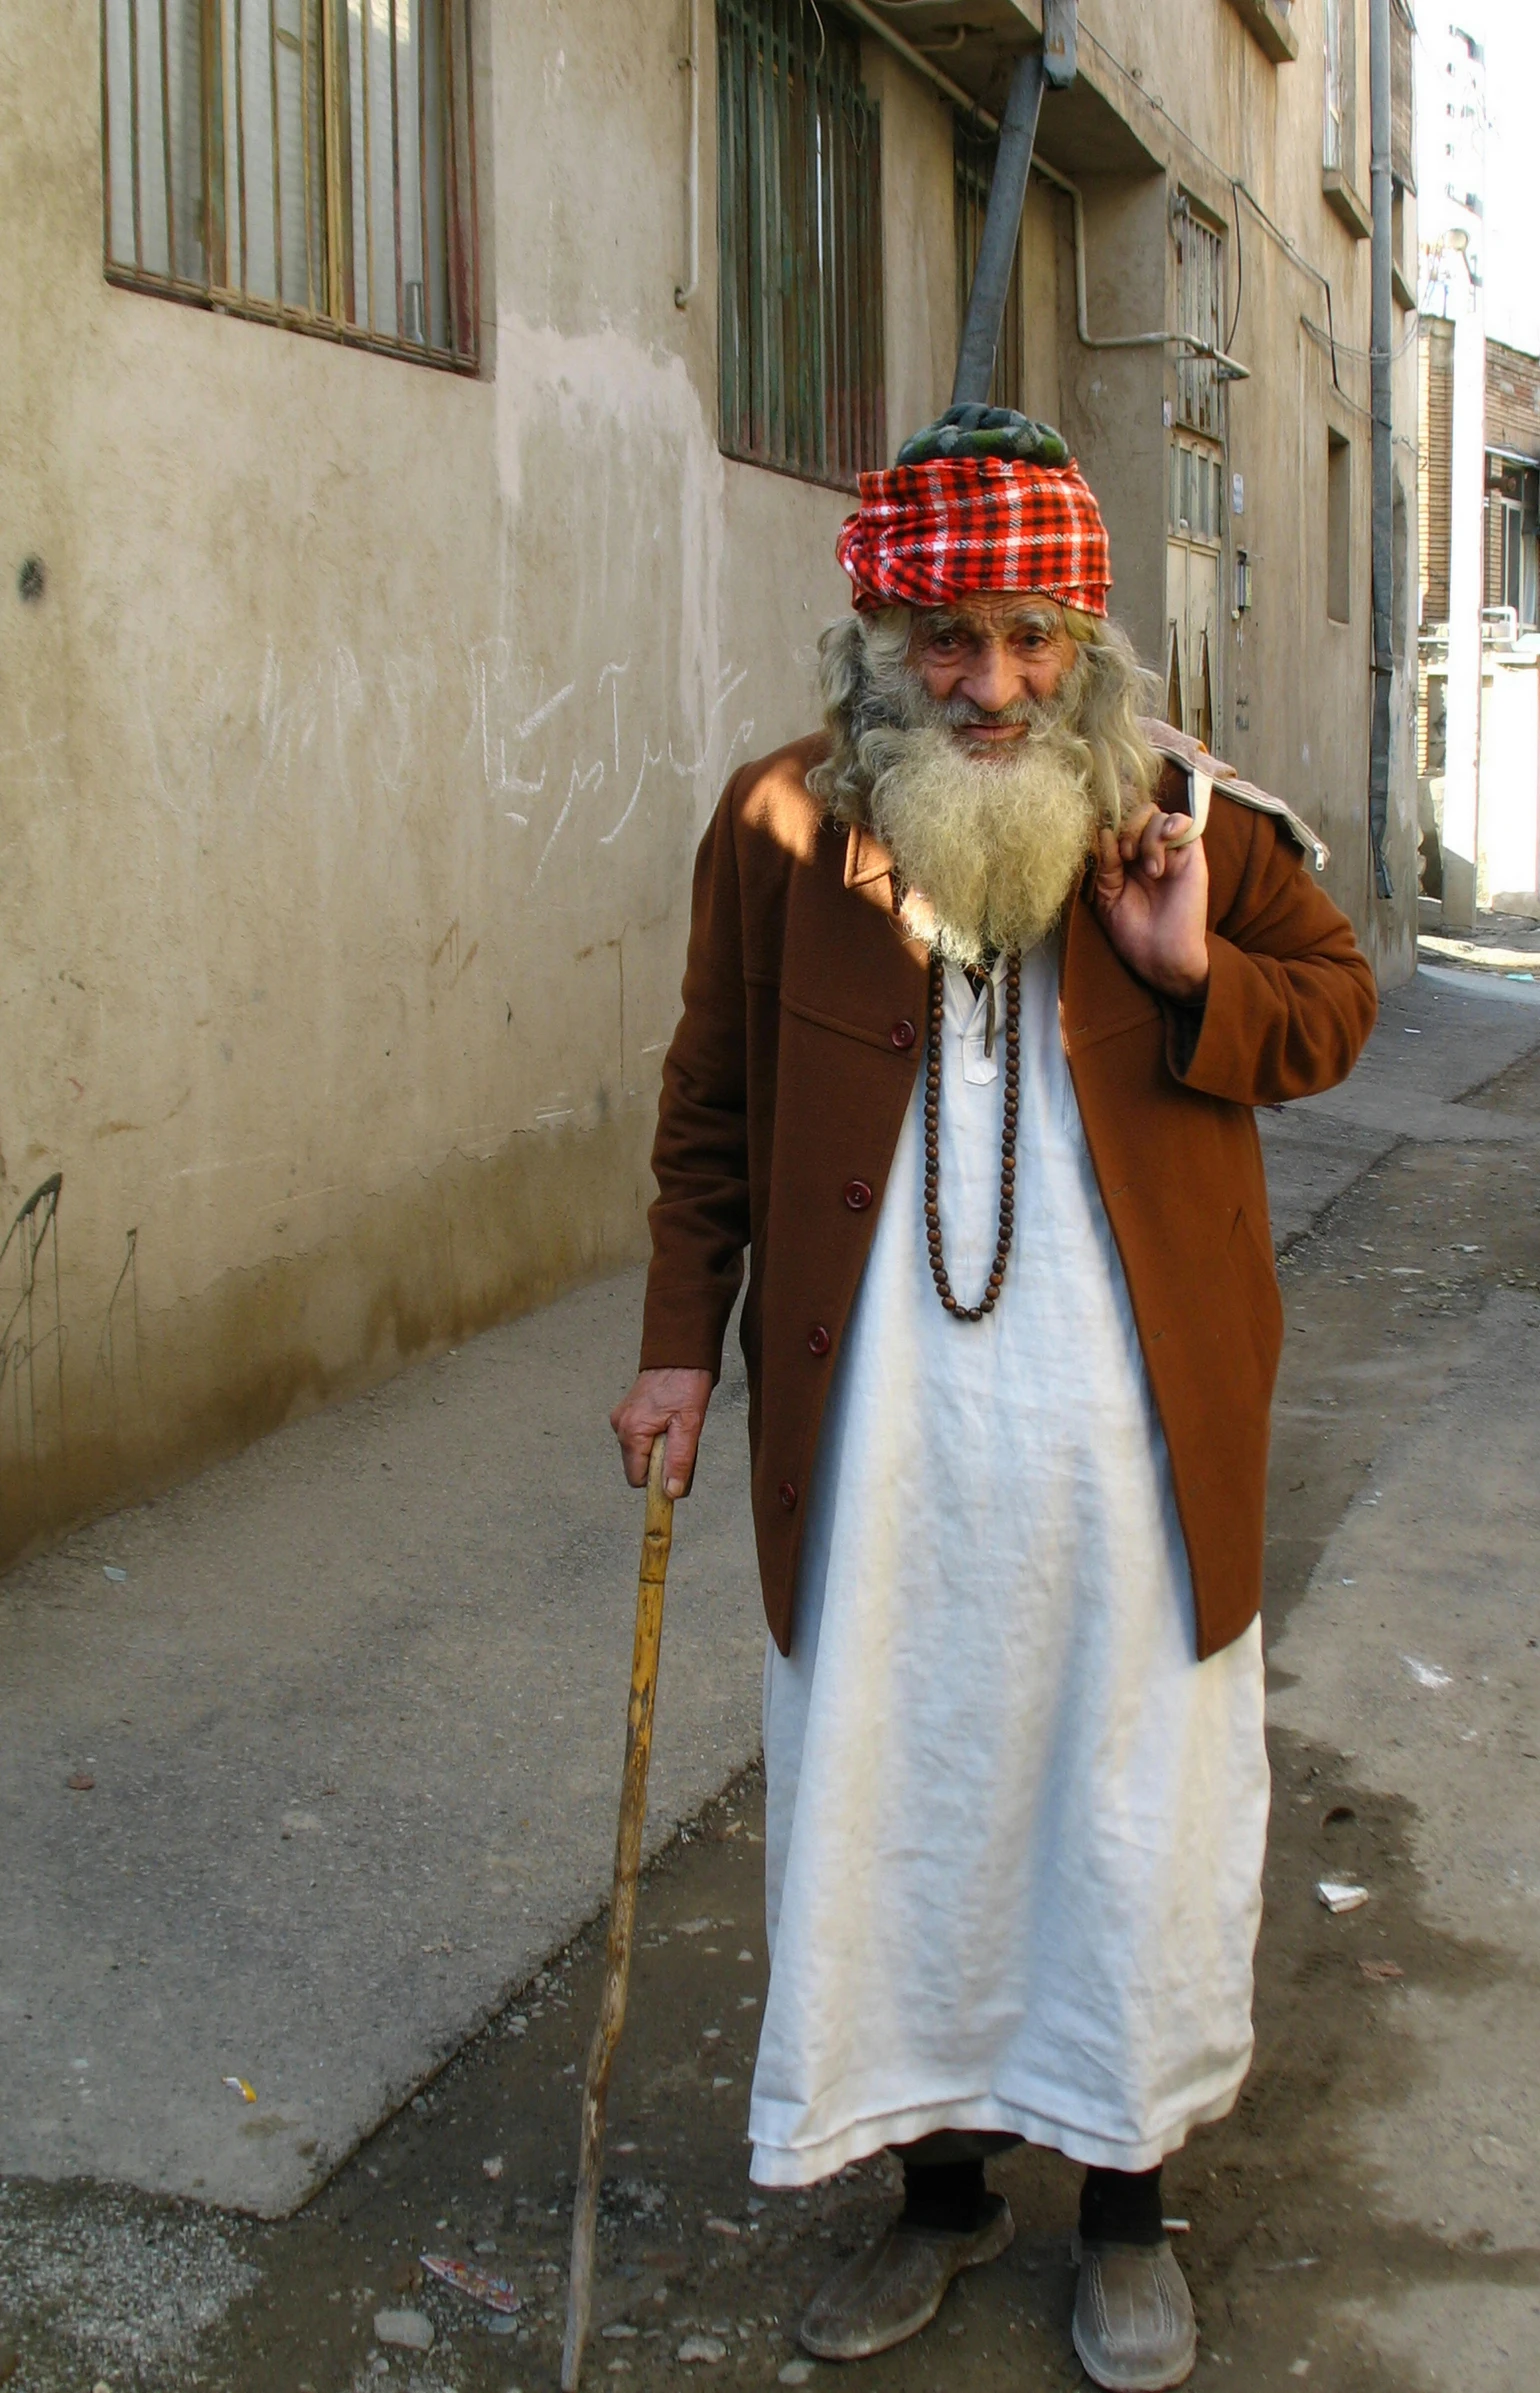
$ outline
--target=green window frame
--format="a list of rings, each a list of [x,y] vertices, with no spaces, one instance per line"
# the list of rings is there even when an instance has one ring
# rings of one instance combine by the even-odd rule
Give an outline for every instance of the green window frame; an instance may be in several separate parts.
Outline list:
[[[887,461],[884,405],[881,135],[879,106],[862,85],[859,40],[831,5],[814,8],[805,0],[718,0],[719,443],[725,454],[814,482],[853,489],[860,473]]]
[[[115,284],[463,371],[477,370],[479,275],[469,0],[100,0],[105,274]]]

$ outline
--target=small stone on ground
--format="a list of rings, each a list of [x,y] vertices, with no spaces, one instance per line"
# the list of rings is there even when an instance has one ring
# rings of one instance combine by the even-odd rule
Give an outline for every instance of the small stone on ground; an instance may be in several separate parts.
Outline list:
[[[431,2321],[422,2312],[414,2310],[382,2311],[375,2314],[373,2323],[376,2339],[384,2345],[425,2352],[432,2348],[435,2340],[435,2331]]]

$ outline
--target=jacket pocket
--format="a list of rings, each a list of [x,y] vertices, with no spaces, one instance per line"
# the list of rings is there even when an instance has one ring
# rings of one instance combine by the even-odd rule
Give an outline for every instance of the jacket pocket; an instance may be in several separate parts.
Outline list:
[[[1272,1252],[1265,1251],[1244,1210],[1237,1208],[1225,1253],[1257,1342],[1258,1353],[1271,1380],[1277,1366],[1283,1339],[1283,1310]]]
[[[904,1017],[901,1022],[860,1022],[801,1000],[783,985],[780,994],[781,1010],[812,1026],[893,1054],[901,1060],[917,1045],[924,1032],[923,1011],[917,1021]],[[895,1038],[895,1029],[901,1029],[906,1036],[902,1045]]]

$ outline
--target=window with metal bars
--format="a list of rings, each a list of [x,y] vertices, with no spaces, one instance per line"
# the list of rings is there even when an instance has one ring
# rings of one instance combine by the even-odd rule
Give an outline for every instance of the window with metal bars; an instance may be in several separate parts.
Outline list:
[[[1168,531],[1173,537],[1216,548],[1222,538],[1222,454],[1189,440],[1173,439],[1168,454]]]
[[[1487,453],[1488,534],[1484,600],[1487,608],[1511,608],[1521,628],[1534,628],[1537,616],[1537,500],[1540,496],[1540,479],[1533,465]]]
[[[885,463],[880,115],[861,83],[859,42],[826,0],[718,0],[718,141],[720,446],[729,455],[837,487],[853,487],[859,472]]]
[[[1212,353],[1221,348],[1224,281],[1223,236],[1192,213],[1185,199],[1180,199],[1173,214],[1173,226],[1178,258],[1177,329],[1211,352],[1206,357],[1185,349],[1177,352],[1177,421],[1216,439],[1223,437],[1218,373]]]
[[[477,245],[469,0],[101,0],[106,275],[113,282],[462,370],[477,366]]]
[[[1352,183],[1356,170],[1356,48],[1357,14],[1355,0],[1323,0],[1323,168],[1342,172]],[[1396,70],[1396,11],[1392,12],[1392,75]]]
[[[1390,21],[1391,106],[1391,160],[1393,180],[1399,187],[1416,191],[1415,158],[1415,87],[1414,48],[1415,26],[1408,0],[1395,0]]]
[[[957,261],[958,329],[961,334],[978,259],[998,146],[997,140],[957,118],[954,131],[954,217]],[[996,351],[989,403],[1023,412],[1024,374],[1024,340],[1021,271],[1021,236],[1018,232],[999,343]]]

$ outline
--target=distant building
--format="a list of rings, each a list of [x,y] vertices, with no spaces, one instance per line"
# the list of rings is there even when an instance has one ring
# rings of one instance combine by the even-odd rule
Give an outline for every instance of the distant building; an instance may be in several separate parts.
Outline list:
[[[0,559],[0,1557],[643,1251],[657,1075],[676,1016],[693,847],[726,775],[811,723],[814,639],[849,600],[832,548],[859,475],[943,406],[1012,62],[1041,32],[1039,0],[601,0],[555,9],[462,0],[110,0],[6,12],[0,244]],[[1375,897],[1366,799],[1371,721],[1369,0],[1085,0],[1075,88],[1046,100],[997,388],[1066,431],[1109,517],[1118,612],[1152,665],[1170,712],[1315,822],[1333,850],[1326,876],[1387,982],[1412,969],[1415,883],[1415,215],[1410,14],[1393,0],[1396,603],[1388,899]]]
[[[1482,690],[1478,787],[1477,896],[1482,907],[1540,916],[1540,358],[1488,339],[1485,346],[1485,470],[1483,484]],[[1442,785],[1445,762],[1445,700],[1450,604],[1452,405],[1455,326],[1444,318],[1425,318],[1419,336],[1420,403],[1419,502],[1423,528],[1420,604],[1418,765],[1421,787],[1424,890],[1434,897],[1442,894]]]

